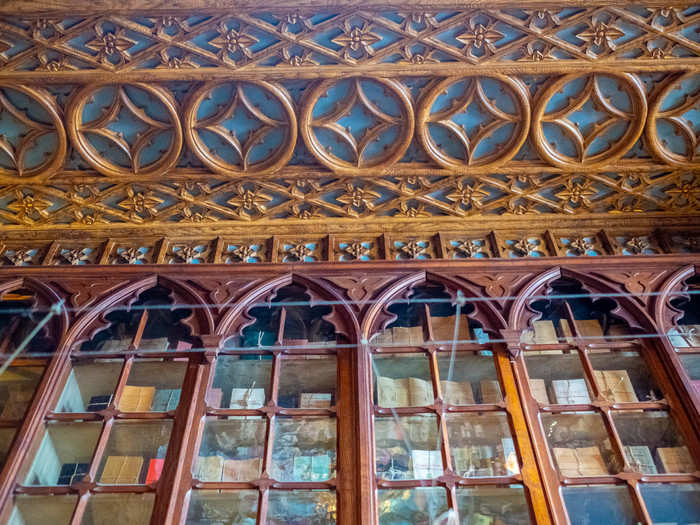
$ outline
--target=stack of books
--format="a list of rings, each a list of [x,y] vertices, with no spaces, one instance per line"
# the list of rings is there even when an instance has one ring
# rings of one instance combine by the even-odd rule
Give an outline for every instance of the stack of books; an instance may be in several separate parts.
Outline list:
[[[87,408],[87,412],[97,412],[103,410],[107,408],[111,402],[113,397],[111,394],[106,395],[92,396],[89,401]]]
[[[499,382],[496,380],[481,380],[480,382],[481,404],[495,404],[503,402],[503,399]]]
[[[586,383],[584,379],[570,379],[568,380],[553,380],[551,385],[552,389],[552,396],[556,404],[563,404],[567,405],[574,404],[590,404],[591,401]]]
[[[90,463],[66,463],[62,465],[56,485],[70,485],[75,482],[81,480],[84,476],[88,474]]]
[[[330,408],[332,405],[332,393],[301,393],[299,396],[299,408]]]
[[[590,447],[570,448],[562,448],[554,447],[553,450],[559,469],[562,475],[567,477],[604,476],[609,474],[608,469],[602,456],[599,447],[595,446]]]
[[[462,382],[441,380],[440,382],[443,400],[447,403],[453,405],[470,405],[475,404],[475,402],[471,383],[466,381]]]
[[[371,342],[373,345],[394,344],[404,344],[410,346],[418,346],[424,343],[423,326],[415,326],[413,327],[395,327],[379,332],[372,338]]]
[[[140,456],[109,456],[106,461],[99,482],[103,484],[121,485],[126,484],[139,484],[142,470],[144,462],[144,458]]]
[[[430,316],[430,321],[434,340],[442,342],[452,341],[454,336],[455,325],[457,322],[456,314],[451,316],[441,317]],[[459,319],[459,325],[458,340],[469,340],[473,339],[470,329],[467,316],[461,315]]]
[[[648,446],[624,446],[624,452],[628,462],[635,471],[645,474],[658,474],[657,468],[653,460],[650,450]]]
[[[677,447],[661,447],[657,448],[656,453],[665,473],[691,473],[697,470],[689,451],[684,445]]]
[[[607,399],[615,403],[636,403],[638,400],[628,374],[627,370],[607,370],[603,371],[595,371],[595,376],[602,393]]]
[[[532,395],[535,400],[542,405],[546,405],[550,403],[548,396],[547,391],[546,383],[544,379],[529,379],[530,390]]]
[[[261,458],[235,459],[227,459],[218,455],[198,457],[193,475],[198,481],[215,482],[223,481],[226,482],[240,482],[251,481],[259,478],[261,470]]]
[[[150,410],[156,390],[155,386],[146,386],[142,387],[127,385],[125,385],[120,398],[119,406],[119,410],[125,412],[145,412]]]

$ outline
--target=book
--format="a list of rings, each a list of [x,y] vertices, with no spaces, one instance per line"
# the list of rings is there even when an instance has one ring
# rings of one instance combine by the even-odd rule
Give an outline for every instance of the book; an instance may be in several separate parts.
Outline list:
[[[559,343],[554,325],[551,320],[540,320],[538,321],[533,321],[532,325],[534,330],[534,344],[557,344]]]
[[[106,409],[109,405],[112,400],[113,396],[111,394],[109,395],[92,396],[89,401],[87,408],[87,412],[97,412]]]
[[[544,379],[529,379],[530,390],[532,395],[535,400],[539,403],[545,405],[549,404],[549,400],[547,392],[546,384]]]
[[[579,337],[581,337],[584,344],[589,344],[594,343],[596,344],[605,342],[603,331],[599,321],[595,319],[586,319],[584,320],[574,320],[575,326]],[[608,349],[591,349],[588,353],[607,353]]]
[[[201,456],[197,458],[193,475],[194,478],[200,481],[209,481],[216,482],[221,480],[222,478],[224,462],[224,458],[220,456]]]
[[[331,459],[329,455],[325,454],[311,456],[311,481],[323,481],[329,479],[331,476]]]
[[[241,459],[243,460],[231,459],[225,460],[223,464],[223,470],[222,481],[229,482],[237,482],[254,480],[259,478],[261,466],[261,458],[252,458],[250,459]]]
[[[503,400],[499,382],[495,380],[480,380],[481,403],[486,404],[494,404],[501,403]]]
[[[562,448],[554,447],[553,450],[559,469],[563,476],[569,477],[600,476],[609,475],[609,471],[597,446],[573,448]]]
[[[139,352],[140,351],[164,352],[168,350],[169,342],[167,337],[162,337],[160,338],[142,338],[139,343],[138,348]]]
[[[144,458],[140,456],[109,456],[106,461],[100,479],[100,483],[107,484],[139,484],[140,476],[144,461]]]
[[[156,481],[160,478],[164,464],[164,459],[156,459],[158,458],[149,460],[149,462],[146,479],[146,484],[150,484]]]
[[[299,397],[299,408],[331,408],[332,393],[301,393]]]
[[[410,345],[420,345],[424,343],[423,326],[415,326],[413,327],[392,327],[392,335],[393,343],[395,343]]]
[[[222,404],[223,394],[223,390],[220,388],[211,388],[208,393],[207,400],[208,406],[215,408],[221,408]]]
[[[694,462],[688,450],[684,445],[679,447],[659,447],[656,451],[657,455],[665,473],[693,473],[696,469]]]
[[[101,347],[98,351],[101,352],[123,352],[128,351],[131,344],[133,340],[133,336],[125,337],[112,339],[108,339],[104,341]]]
[[[375,345],[392,344],[393,340],[392,330],[382,330],[382,331],[375,333],[371,340],[371,344]]]
[[[635,471],[645,474],[657,474],[658,472],[650,451],[648,446],[624,446],[624,452],[628,462]]]
[[[596,380],[601,389],[601,392],[607,399],[616,403],[636,403],[638,400],[628,374],[627,370],[606,370],[604,371],[594,371]]]
[[[408,378],[394,379],[383,376],[377,376],[377,397],[378,405],[382,407],[389,408],[412,406],[424,406],[432,404],[434,400],[432,385],[431,381],[428,381],[417,378]]]
[[[90,463],[66,463],[62,465],[56,485],[70,485],[76,481],[80,481],[84,476],[88,474]]]
[[[433,479],[442,475],[443,471],[442,455],[440,450],[411,450],[411,456],[413,475],[413,479]]]
[[[434,340],[444,342],[453,340],[455,325],[457,321],[456,315],[443,317],[430,316],[430,321]],[[467,340],[472,339],[467,316],[461,315],[459,321],[459,327],[458,340]]]
[[[264,406],[266,397],[265,390],[264,388],[254,388],[233,388],[231,392],[231,397],[229,405],[229,408],[241,410],[248,409],[256,409]]]
[[[591,401],[586,384],[584,379],[571,379],[569,380],[552,380],[552,386],[553,396],[556,404],[590,404]]]
[[[119,404],[119,410],[126,412],[145,412],[150,410],[156,389],[152,386],[142,387],[126,385],[122,392]]]
[[[442,392],[442,396],[444,401],[449,404],[456,405],[470,405],[475,404],[471,383],[466,381],[462,382],[454,381],[448,381],[444,380],[440,382]]]
[[[181,390],[179,389],[157,389],[151,407],[151,411],[165,412],[176,409],[179,403]]]

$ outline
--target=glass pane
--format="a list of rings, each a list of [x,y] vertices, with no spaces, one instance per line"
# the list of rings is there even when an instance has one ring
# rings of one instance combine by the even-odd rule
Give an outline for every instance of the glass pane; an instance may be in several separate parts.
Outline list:
[[[56,412],[96,412],[107,408],[112,400],[123,364],[123,360],[103,361],[80,363],[74,363],[56,408]]]
[[[215,375],[213,383],[207,394],[207,405],[214,408],[253,409],[263,407],[270,397],[270,386],[272,363],[272,355],[243,355],[239,356],[221,356],[217,358]]]
[[[614,421],[621,440],[625,448],[625,453],[631,466],[637,471],[648,474],[677,473],[690,473],[696,470],[695,464],[686,446],[673,421],[666,412],[657,411],[647,412],[613,412]]]
[[[8,453],[17,430],[16,428],[0,428],[0,468],[4,463]]]
[[[173,421],[144,421],[126,420],[114,422],[106,448],[102,458],[97,481],[102,484],[126,485],[135,484],[147,484],[157,481],[160,477],[167,451]]]
[[[621,461],[613,451],[608,434],[601,415],[590,413],[580,414],[542,414],[541,419],[555,461],[562,475],[567,477],[598,476],[616,473],[620,470]]]
[[[399,417],[379,417],[375,418],[376,468],[377,477],[391,480],[414,479],[433,479],[443,474],[443,463],[438,438],[437,418],[433,415],[426,415]]]
[[[661,525],[665,523],[674,523],[686,525],[696,524],[700,518],[700,484],[641,484],[641,493],[652,521],[656,525]]]
[[[237,491],[194,490],[191,495],[186,525],[255,525],[258,505],[258,491],[245,490]]]
[[[28,407],[32,399],[35,390],[41,378],[43,371],[43,367],[26,367],[14,366],[8,368],[0,377],[0,419],[9,420],[18,420],[23,418]]]
[[[267,525],[332,525],[336,523],[337,515],[336,495],[334,491],[322,490],[294,490],[290,491],[273,490],[269,491]]]
[[[700,354],[681,354],[680,359],[691,381],[692,386],[696,393],[700,396]]]
[[[335,476],[336,460],[336,418],[316,417],[293,418],[279,417],[275,420],[274,443],[272,455],[271,477],[279,481],[325,481]]]
[[[149,525],[155,496],[154,494],[96,494],[89,497],[85,512],[81,521],[81,525],[111,525],[118,523],[132,525]]]
[[[373,360],[375,379],[375,401],[378,406],[388,408],[412,406],[424,406],[433,404],[434,400],[433,388],[428,357],[424,354],[398,354],[374,355]]]
[[[247,417],[247,418],[225,420],[213,418],[208,418],[205,425],[198,457],[194,466],[193,475],[197,480],[216,482],[220,481],[233,482],[254,480],[260,478],[267,423],[265,419],[258,417]]]
[[[478,477],[515,475],[520,472],[519,463],[506,414],[462,414],[446,414],[446,420],[453,468],[456,473],[463,477]]]
[[[24,481],[24,485],[68,485],[83,478],[88,472],[93,453],[103,425],[97,422],[64,423],[60,422],[49,422],[44,425],[34,446],[35,453],[31,467]]]
[[[277,404],[282,407],[291,408],[328,408],[334,405],[336,396],[337,366],[335,356],[321,356],[308,355],[304,356],[287,356],[282,361],[279,383],[279,396]]]
[[[126,385],[122,391],[119,403],[119,410],[125,412],[139,412],[154,411],[163,412],[175,410],[179,403],[182,384],[187,368],[187,362],[154,360],[135,361],[129,373]]]
[[[456,492],[457,502],[461,523],[465,525],[478,525],[482,524],[497,525],[527,525],[532,523],[528,506],[523,488],[518,486],[510,487],[490,487],[458,488]]]
[[[612,352],[605,350],[590,354],[590,360],[595,372],[596,380],[602,393],[609,401],[617,403],[653,401],[661,399],[663,395],[654,382],[643,358],[638,352]]]
[[[562,489],[564,499],[571,525],[611,524],[620,525],[635,525],[639,524],[629,492],[626,486],[613,486],[590,485],[578,487],[566,487]]]
[[[64,496],[60,495],[40,496],[19,495],[15,497],[14,505],[8,525],[69,525],[77,500],[76,496]]]
[[[591,396],[580,359],[577,351],[571,353],[555,355],[531,355],[533,352],[525,352],[525,360],[528,371],[531,392],[536,401],[542,404],[590,404]]]
[[[445,402],[452,405],[468,405],[480,403],[498,403],[503,400],[494,363],[494,359],[491,352],[467,353],[456,353],[453,361],[449,354],[438,354],[438,365],[442,395]]]
[[[379,512],[379,525],[433,524],[450,523],[445,489],[436,487],[419,487],[421,488],[378,490]]]

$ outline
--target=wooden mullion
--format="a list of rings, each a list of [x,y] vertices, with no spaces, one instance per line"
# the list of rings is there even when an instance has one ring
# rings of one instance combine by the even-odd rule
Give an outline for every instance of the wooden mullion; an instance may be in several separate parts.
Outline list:
[[[628,488],[633,504],[638,515],[637,517],[640,518],[643,525],[653,525],[653,522],[646,507],[640,488],[640,483],[636,480],[628,480]]]
[[[357,435],[355,430],[353,408],[356,391],[354,383],[352,351],[345,351],[337,353],[336,388],[337,392],[335,406],[337,416],[335,418],[337,433],[336,448],[336,476],[337,482],[336,493],[339,525],[352,525],[358,522],[358,503],[355,488],[357,484],[356,479],[358,475],[355,462],[355,444],[365,436]]]
[[[134,356],[129,357],[125,358],[124,363],[117,382],[112,400],[109,407],[118,410],[119,404],[123,390],[128,380],[129,375],[134,361]]]
[[[516,378],[513,373],[513,366],[509,359],[505,346],[501,344],[494,344],[494,356],[499,382],[504,391],[505,408],[509,421],[515,444],[519,453],[519,459],[522,481],[528,494],[532,511],[539,525],[547,525],[552,523],[545,495],[545,480],[541,480],[537,465],[535,453],[538,448],[538,444],[529,432],[528,423],[526,413],[525,403],[521,403]]]
[[[82,521],[87,507],[88,501],[90,497],[90,493],[86,491],[86,493],[79,495],[76,506],[74,510],[70,520],[69,525],[80,525]]]
[[[267,525],[267,515],[269,499],[269,490],[262,490],[259,492],[258,505],[258,510],[257,514],[256,525]]]
[[[136,333],[132,341],[132,346],[131,344],[130,350],[137,350],[140,345],[141,339],[142,339],[146,324],[148,320],[148,311],[145,307],[142,311]]]
[[[92,482],[97,483],[97,474],[101,461],[103,455],[107,445],[115,419],[112,417],[107,417],[104,422],[103,427],[97,441],[90,466],[88,477]]]
[[[610,407],[605,407],[601,409],[601,414],[603,418],[606,429],[610,438],[613,449],[618,455],[622,462],[620,468],[620,472],[634,472],[624,451],[624,445],[620,436],[615,426]]]
[[[354,421],[359,438],[353,452],[358,457],[355,463],[356,481],[354,487],[357,493],[356,500],[359,506],[357,523],[366,524],[376,524],[378,519],[377,513],[376,494],[374,421],[373,414],[373,379],[370,347],[364,339],[366,334],[362,334],[363,342],[358,348],[354,356],[355,371],[354,382],[356,393],[354,400],[357,410]]]

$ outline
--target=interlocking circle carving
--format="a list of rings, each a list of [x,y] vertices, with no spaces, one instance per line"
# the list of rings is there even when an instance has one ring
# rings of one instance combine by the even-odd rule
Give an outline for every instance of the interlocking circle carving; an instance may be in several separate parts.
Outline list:
[[[497,166],[511,159],[526,140],[530,122],[530,111],[527,88],[518,81],[502,76],[495,77],[471,76],[473,77],[448,78],[436,84],[421,101],[417,114],[417,135],[428,155],[441,166],[462,171],[469,166]]]
[[[178,160],[183,140],[176,102],[167,91],[157,86],[136,83],[132,84],[107,84],[86,86],[74,95],[70,101],[67,109],[68,129],[72,143],[89,164],[100,173],[113,176],[159,174],[173,167]]]
[[[67,139],[61,116],[52,97],[40,89],[17,85],[0,85],[0,121],[2,121],[2,134],[0,134],[0,176],[21,177],[23,181],[49,177],[61,167],[67,150]]]
[[[562,77],[549,84],[539,96],[533,112],[532,139],[535,147],[540,155],[555,165],[563,167],[593,167],[619,158],[635,144],[643,129],[647,112],[644,88],[636,77],[630,74],[605,73],[601,74],[578,75],[574,74]]]
[[[405,88],[396,80],[352,77],[347,79],[322,81],[305,98],[301,112],[300,121],[301,133],[308,149],[322,163],[336,172],[349,174],[374,173],[393,164],[401,159],[411,142],[414,128],[414,115],[410,96]]]
[[[646,135],[649,146],[658,157],[669,163],[683,165],[697,165],[700,158],[700,73],[687,73],[668,83],[658,94],[650,106]]]
[[[262,172],[273,172],[287,164],[293,153],[297,137],[297,123],[292,101],[284,89],[274,84],[266,82],[235,82],[223,81],[205,85],[192,95],[184,115],[185,136],[190,149],[211,169],[222,174],[234,174]]]

